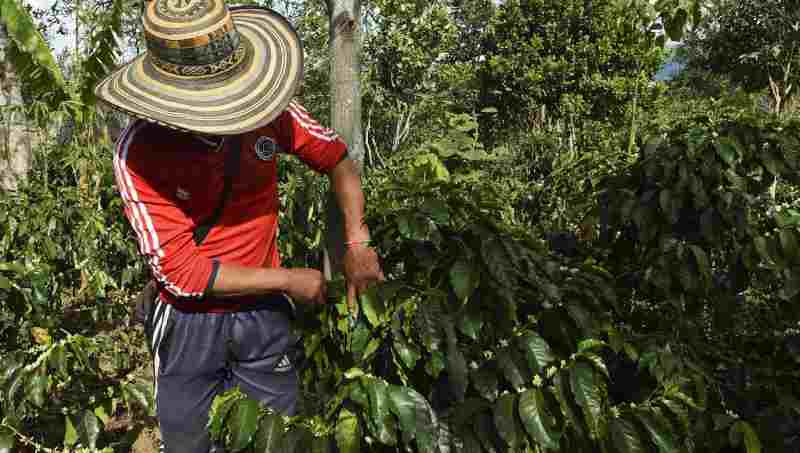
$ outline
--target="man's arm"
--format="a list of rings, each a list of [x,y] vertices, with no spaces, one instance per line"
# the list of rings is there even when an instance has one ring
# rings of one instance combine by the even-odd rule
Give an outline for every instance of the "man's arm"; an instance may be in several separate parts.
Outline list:
[[[266,268],[248,267],[231,264],[221,264],[209,294],[218,297],[230,297],[250,295],[259,295],[282,292],[299,301],[321,304],[325,302],[325,283],[322,275],[318,270],[303,268]]]
[[[354,161],[346,157],[328,174],[339,206],[343,213],[345,242],[354,244],[360,242],[367,243],[370,238],[369,230],[363,220],[365,202],[359,172]]]
[[[371,283],[384,280],[376,252],[367,245],[370,237],[368,228],[363,220],[365,202],[359,174],[354,162],[349,159],[344,159],[330,171],[329,176],[338,204],[343,212],[346,248],[344,260],[345,273],[348,283],[348,298],[353,301],[358,291],[363,291]],[[221,264],[210,294],[219,297],[265,294],[271,292],[285,292],[294,298],[309,302],[324,303],[325,293],[325,283],[322,274],[318,270],[302,268],[258,268],[239,266],[231,264]]]
[[[352,305],[358,292],[364,291],[369,284],[385,280],[376,252],[368,244],[370,237],[369,230],[363,219],[365,202],[358,170],[354,162],[346,158],[339,163],[329,174],[332,187],[339,205],[343,213],[345,241],[344,271],[348,284],[348,301]]]
[[[347,146],[332,129],[323,127],[313,119],[301,105],[291,101],[285,112],[273,123],[278,131],[278,143],[287,153],[295,155],[310,167],[319,173],[328,175],[339,206],[343,210],[344,220],[345,245],[344,270],[348,285],[348,300],[354,302],[357,291],[363,291],[370,283],[384,279],[375,251],[368,246],[369,231],[363,220],[365,202],[359,173],[354,162],[346,158]]]

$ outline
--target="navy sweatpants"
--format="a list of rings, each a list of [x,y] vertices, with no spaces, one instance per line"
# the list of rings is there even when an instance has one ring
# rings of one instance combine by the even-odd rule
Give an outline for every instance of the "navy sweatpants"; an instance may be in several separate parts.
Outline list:
[[[249,396],[284,414],[291,415],[295,412],[298,378],[288,354],[291,341],[288,301],[279,296],[255,305],[251,309],[229,313],[206,313],[184,312],[158,300],[145,323],[146,333],[153,356],[157,413],[165,453],[208,453],[212,447],[206,429],[210,406],[216,395],[236,386]]]

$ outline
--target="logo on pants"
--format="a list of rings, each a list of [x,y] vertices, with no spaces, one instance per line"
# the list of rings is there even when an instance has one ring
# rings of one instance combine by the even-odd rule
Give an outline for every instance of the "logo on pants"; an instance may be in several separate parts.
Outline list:
[[[275,372],[282,373],[291,371],[293,368],[291,361],[287,355],[284,355],[273,371]]]

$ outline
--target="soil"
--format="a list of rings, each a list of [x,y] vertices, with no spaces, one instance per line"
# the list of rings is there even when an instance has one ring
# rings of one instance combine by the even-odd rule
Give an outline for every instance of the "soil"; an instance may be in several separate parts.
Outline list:
[[[130,449],[132,453],[159,453],[160,434],[157,428],[147,428],[142,430]]]

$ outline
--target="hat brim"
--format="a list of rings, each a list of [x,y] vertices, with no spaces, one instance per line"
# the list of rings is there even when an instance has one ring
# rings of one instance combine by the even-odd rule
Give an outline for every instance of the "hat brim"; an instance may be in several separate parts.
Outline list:
[[[243,61],[230,71],[212,77],[196,78],[177,76],[164,71],[155,66],[146,51],[100,82],[94,90],[98,98],[129,114],[174,128],[213,135],[236,135],[253,130],[270,123],[287,107],[302,79],[303,63],[302,45],[296,32],[289,22],[279,14],[267,8],[247,6],[230,8],[232,18],[246,52]]]

